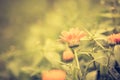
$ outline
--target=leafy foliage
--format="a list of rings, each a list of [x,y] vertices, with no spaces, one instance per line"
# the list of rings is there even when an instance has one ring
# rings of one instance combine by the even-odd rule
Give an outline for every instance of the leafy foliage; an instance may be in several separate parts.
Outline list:
[[[119,12],[120,0],[68,0],[70,1],[64,0],[31,0],[27,1],[14,1],[13,3],[8,1],[9,5],[9,14],[6,14],[8,21],[10,21],[8,25],[10,26],[3,29],[3,25],[0,29],[1,36],[0,45],[1,54],[0,55],[1,60],[0,61],[4,60],[5,67],[2,71],[3,66],[0,64],[0,77],[2,72],[6,73],[10,76],[12,75],[13,80],[37,80],[37,79],[41,80],[41,76],[43,71],[48,71],[52,69],[60,69],[65,71],[67,75],[65,80],[99,80],[99,79],[103,80],[107,78],[111,80],[115,78],[116,79],[116,75],[111,71],[114,70],[119,74],[120,61],[119,52],[119,39],[117,44],[109,43],[108,36],[112,34],[116,34],[120,32],[120,16]],[[68,29],[76,27],[86,33],[86,36],[82,38],[77,37],[77,41],[75,37],[79,35],[74,33],[75,31],[61,35],[65,37],[68,36],[66,41],[73,39],[71,43],[76,41],[77,45],[72,44],[72,47],[68,44],[63,44],[58,41],[60,33],[65,30],[66,32]],[[72,60],[68,61],[63,61],[63,53],[65,49],[69,49],[72,51],[74,56]],[[117,63],[117,68],[115,67]],[[80,35],[79,29],[78,32]],[[22,3],[22,8],[21,6]]]

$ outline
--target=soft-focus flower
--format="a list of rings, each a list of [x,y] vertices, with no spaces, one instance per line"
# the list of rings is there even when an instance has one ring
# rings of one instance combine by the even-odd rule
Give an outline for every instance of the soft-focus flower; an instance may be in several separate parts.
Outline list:
[[[42,80],[65,80],[66,76],[66,72],[62,70],[55,69],[53,70],[46,71],[42,73]]]
[[[112,43],[116,44],[120,43],[120,33],[116,34],[113,34],[109,36],[108,37],[108,41]]]
[[[64,61],[68,61],[73,60],[74,56],[73,52],[70,50],[68,49],[64,51],[62,57]]]
[[[72,28],[68,31],[64,31],[62,32],[60,37],[60,41],[65,42],[66,42],[71,46],[78,45],[81,38],[82,38],[86,35],[85,34],[82,30],[81,32],[78,28]]]

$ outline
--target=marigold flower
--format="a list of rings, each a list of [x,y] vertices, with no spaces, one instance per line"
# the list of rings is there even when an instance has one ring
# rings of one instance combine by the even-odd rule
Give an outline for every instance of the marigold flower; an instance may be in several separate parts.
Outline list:
[[[68,61],[73,60],[74,56],[73,52],[70,50],[65,50],[63,53],[62,57],[64,61]]]
[[[108,40],[109,42],[117,44],[120,43],[120,33],[116,34],[113,34],[109,36],[108,35]]]
[[[54,69],[55,70],[46,71],[42,73],[42,80],[65,80],[66,76],[66,72],[62,70]]]
[[[70,45],[74,45],[73,46],[77,44],[78,45],[81,38],[82,38],[86,35],[85,34],[82,30],[81,32],[78,28],[72,28],[68,31],[64,31],[62,32],[60,37],[60,41],[65,42],[66,42]]]

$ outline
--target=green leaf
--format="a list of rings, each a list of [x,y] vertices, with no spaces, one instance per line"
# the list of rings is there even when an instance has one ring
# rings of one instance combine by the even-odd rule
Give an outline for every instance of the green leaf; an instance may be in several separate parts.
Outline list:
[[[104,66],[107,66],[108,60],[107,56],[105,55],[107,54],[100,52],[102,53],[92,53],[92,55],[94,58],[94,60]]]
[[[31,65],[35,66],[40,65],[38,64],[42,61],[43,57],[43,53],[39,52],[40,53],[35,53],[33,56],[33,64]]]
[[[82,53],[78,54],[78,56],[79,60],[83,60],[82,59],[87,62],[87,61],[92,60],[92,59],[89,54],[90,53]]]
[[[8,62],[7,69],[9,69],[11,71],[14,76],[18,77],[19,75],[21,66],[19,62],[17,61],[13,61],[9,63]]]
[[[30,74],[36,71],[36,68],[32,67],[22,67],[21,70],[26,73]]]
[[[57,62],[60,61],[60,55],[58,53],[54,52],[46,52],[44,56],[50,63],[55,65],[59,63]]]
[[[31,76],[37,75],[37,74],[41,73],[43,68],[39,69],[41,68],[37,67],[29,66],[31,67],[22,67],[21,70],[25,73],[30,75]]]
[[[86,76],[86,80],[96,80],[97,76],[97,71],[96,70],[94,71],[89,72]]]

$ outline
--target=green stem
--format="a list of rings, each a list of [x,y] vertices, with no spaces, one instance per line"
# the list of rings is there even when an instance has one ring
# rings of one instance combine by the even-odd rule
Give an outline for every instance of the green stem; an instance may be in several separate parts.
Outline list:
[[[76,51],[75,49],[74,51],[76,64],[78,69],[80,69],[78,58]]]
[[[100,57],[90,61],[87,66],[84,73],[83,77],[85,80],[87,73],[87,71],[90,65],[97,60],[104,58],[107,59],[105,56],[102,56]],[[106,65],[100,64],[104,66]]]
[[[94,37],[86,28],[82,27],[86,32],[90,35],[91,39],[95,41],[97,45],[99,45],[103,50],[107,50],[101,45],[103,44],[101,44],[95,39],[94,38]]]
[[[94,62],[93,60],[93,64],[95,68],[96,70],[97,68],[97,67],[95,63],[95,60]],[[90,54],[88,55],[94,60],[94,57]]]
[[[107,54],[108,59],[107,68],[107,72],[109,69],[110,61],[112,54],[108,55]]]
[[[97,44],[98,45],[104,50],[107,50],[101,45],[103,44],[100,44],[97,40],[93,39]]]
[[[78,56],[75,49],[74,48],[74,52],[76,65],[79,71],[78,72],[79,76],[82,77],[82,74],[79,63]]]

